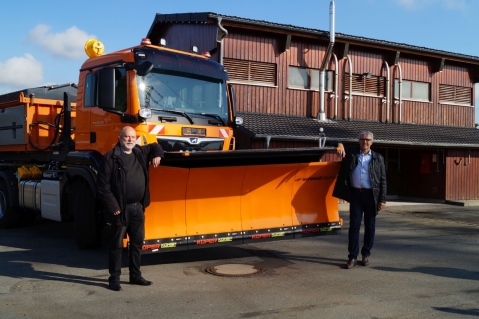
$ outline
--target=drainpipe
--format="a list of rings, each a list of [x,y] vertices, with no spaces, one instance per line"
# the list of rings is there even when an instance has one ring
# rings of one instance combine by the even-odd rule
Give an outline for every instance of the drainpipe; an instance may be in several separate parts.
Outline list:
[[[390,96],[390,72],[389,67],[387,61],[383,61],[385,62],[383,64],[385,65],[387,73],[386,84],[386,123],[390,122],[389,121],[389,114]]]
[[[398,91],[399,99],[400,100],[396,101],[399,105],[399,109],[398,122],[400,125],[402,118],[402,71],[401,67],[399,63],[395,64],[397,65],[399,72],[399,87]]]
[[[324,58],[322,64],[320,68],[320,76],[319,83],[320,89],[320,109],[318,115],[318,119],[321,121],[327,120],[326,119],[324,107],[324,86],[325,70],[330,58],[334,44],[335,39],[334,20],[335,8],[334,1],[330,1],[330,41]]]
[[[216,40],[219,44],[220,48],[219,53],[219,61],[217,61],[221,64],[223,64],[224,48],[223,43],[223,39],[228,35],[228,31],[221,25],[222,18],[220,17],[217,18],[218,22],[217,24],[218,26],[217,38]]]
[[[334,81],[334,100],[335,98],[334,105],[334,119],[337,119],[338,103],[338,64],[338,60],[335,54],[333,53],[334,62],[335,66],[334,75],[335,76]]]
[[[265,149],[269,149],[271,138],[271,136],[266,136],[265,139]]]
[[[352,66],[352,62],[348,54],[347,56],[346,56],[349,67],[349,92],[348,96],[345,96],[345,100],[349,100],[349,109],[348,120],[351,120],[352,118],[352,101],[353,97],[352,92],[352,81],[353,77],[352,72],[353,71]]]

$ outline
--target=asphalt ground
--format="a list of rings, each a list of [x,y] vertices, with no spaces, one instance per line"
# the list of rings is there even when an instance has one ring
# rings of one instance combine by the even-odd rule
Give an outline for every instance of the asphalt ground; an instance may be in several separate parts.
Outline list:
[[[28,228],[0,229],[0,318],[277,318],[479,318],[479,207],[464,207],[452,205],[390,202],[378,216],[376,240],[372,253],[370,267],[358,266],[347,271],[343,266],[347,260],[347,245],[348,205],[340,204],[340,214],[346,223],[340,235],[318,237],[149,255],[142,256],[142,269],[144,277],[155,283],[148,287],[128,285],[127,262],[125,257],[120,293],[107,289],[107,251],[105,247],[95,250],[77,250],[73,236],[73,224],[41,221]],[[204,271],[209,267],[232,263],[242,263],[259,266],[264,269],[263,273],[242,277],[215,276]]]

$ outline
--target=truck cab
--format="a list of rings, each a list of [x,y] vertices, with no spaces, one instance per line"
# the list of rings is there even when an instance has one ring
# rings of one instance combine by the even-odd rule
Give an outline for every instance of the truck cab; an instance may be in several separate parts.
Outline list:
[[[186,152],[235,149],[233,127],[242,120],[236,117],[232,88],[227,84],[228,76],[223,66],[199,54],[178,51],[151,45],[144,38],[142,45],[116,52],[91,58],[84,63],[80,71],[76,112],[75,147],[76,151],[96,149],[103,154],[117,142],[118,133],[123,126],[132,125],[137,131],[138,138],[137,143],[141,144],[157,141],[165,151],[175,151]]]

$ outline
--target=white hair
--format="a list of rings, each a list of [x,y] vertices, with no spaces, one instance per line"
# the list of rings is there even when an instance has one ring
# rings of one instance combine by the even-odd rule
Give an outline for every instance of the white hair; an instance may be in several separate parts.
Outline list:
[[[374,139],[373,134],[372,132],[365,130],[364,130],[360,132],[358,138],[358,139],[363,135],[367,135],[371,137],[371,141],[372,140]]]

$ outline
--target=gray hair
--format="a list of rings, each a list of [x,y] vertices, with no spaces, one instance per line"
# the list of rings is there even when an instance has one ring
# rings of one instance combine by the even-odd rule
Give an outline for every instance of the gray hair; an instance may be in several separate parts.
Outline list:
[[[371,141],[372,140],[374,139],[373,134],[372,132],[365,130],[364,130],[360,132],[358,136],[358,140],[362,135],[367,135],[371,137]]]

